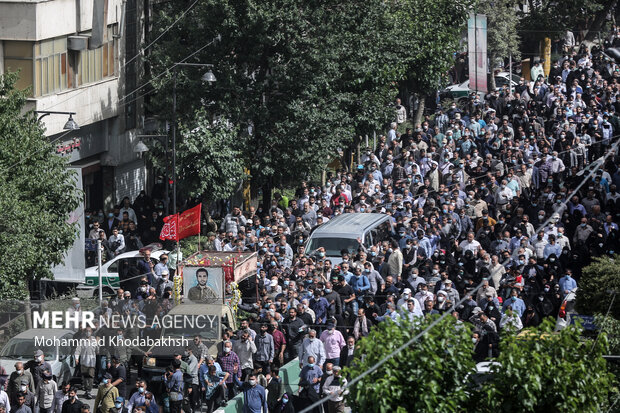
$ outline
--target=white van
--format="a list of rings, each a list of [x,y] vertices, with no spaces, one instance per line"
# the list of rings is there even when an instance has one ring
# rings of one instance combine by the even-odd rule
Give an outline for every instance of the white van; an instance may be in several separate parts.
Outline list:
[[[386,214],[372,213],[346,213],[335,217],[326,223],[320,226],[313,231],[308,240],[305,249],[308,254],[314,254],[318,248],[323,247],[326,253],[326,258],[331,259],[333,266],[338,264],[342,261],[341,252],[344,248],[351,253],[356,253],[360,246],[359,239],[366,249],[377,243],[389,239],[392,229],[391,216]]]

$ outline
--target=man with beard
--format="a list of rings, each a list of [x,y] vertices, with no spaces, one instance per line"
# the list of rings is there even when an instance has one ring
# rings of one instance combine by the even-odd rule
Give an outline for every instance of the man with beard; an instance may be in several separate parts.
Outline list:
[[[198,284],[190,288],[188,292],[188,299],[192,301],[204,303],[212,303],[216,301],[219,295],[209,286],[207,284],[209,274],[206,268],[199,268],[196,272],[196,279]]]

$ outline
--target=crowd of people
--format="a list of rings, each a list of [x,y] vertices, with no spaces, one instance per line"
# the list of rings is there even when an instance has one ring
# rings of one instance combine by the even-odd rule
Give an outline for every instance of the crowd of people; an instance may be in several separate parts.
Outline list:
[[[235,207],[216,225],[207,208],[203,208],[207,249],[217,251],[252,251],[258,254],[257,295],[245,297],[241,306],[249,315],[238,331],[227,330],[214,358],[199,343],[177,356],[163,378],[169,396],[164,407],[139,379],[132,394],[119,394],[114,374],[102,370],[97,396],[110,409],[129,409],[129,413],[194,410],[202,398],[209,413],[241,391],[245,394],[244,411],[293,412],[325,397],[324,411],[343,412],[346,377],[340,372],[358,356],[355,344],[378,324],[447,313],[472,327],[472,356],[477,362],[496,357],[501,349],[500,337],[540,323],[544,317],[556,317],[564,299],[579,286],[582,268],[594,257],[618,253],[620,162],[618,147],[620,132],[619,101],[620,66],[582,45],[577,51],[569,47],[546,76],[540,61],[512,88],[506,86],[483,95],[473,94],[464,102],[442,101],[433,114],[426,114],[421,123],[407,127],[407,109],[396,100],[395,118],[386,135],[379,137],[376,147],[365,149],[356,168],[329,173],[324,184],[304,182],[292,197],[276,193],[269,209]],[[141,194],[133,203],[127,198],[106,216],[102,211],[86,211],[88,238],[103,238],[109,258],[158,240],[164,211],[163,196]],[[360,242],[358,250],[343,249],[336,261],[321,248],[308,252],[304,246],[314,229],[343,214],[383,213],[390,216],[390,233],[370,246]],[[165,254],[157,266],[146,257],[137,275],[143,275],[138,291],[121,291],[119,296],[136,307],[119,311],[143,311],[150,299],[170,297],[173,268]],[[63,392],[61,409],[49,393],[37,399],[46,413],[76,413],[81,410],[72,387],[63,383],[55,393]],[[48,387],[21,378],[5,408],[24,413],[32,392]],[[285,394],[279,368],[292,360],[300,364],[299,393]]]

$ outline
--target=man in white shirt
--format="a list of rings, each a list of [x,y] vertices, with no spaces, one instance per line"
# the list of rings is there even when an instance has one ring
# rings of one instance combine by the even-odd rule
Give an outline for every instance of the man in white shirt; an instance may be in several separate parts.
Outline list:
[[[455,242],[457,249],[463,253],[469,250],[476,256],[478,252],[481,248],[481,244],[474,239],[475,235],[474,232],[469,232],[467,235],[467,239],[462,241],[460,244],[456,240]]]

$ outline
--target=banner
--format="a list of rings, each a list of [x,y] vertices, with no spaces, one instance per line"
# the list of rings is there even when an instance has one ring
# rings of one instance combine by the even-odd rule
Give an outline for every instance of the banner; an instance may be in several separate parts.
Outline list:
[[[162,240],[173,240],[178,241],[177,235],[178,231],[177,229],[178,225],[178,214],[168,216],[163,219],[164,223],[159,238]]]
[[[190,236],[200,234],[201,212],[201,208],[202,204],[198,204],[197,206],[183,212],[178,218],[178,240],[183,239]]]
[[[469,87],[470,91],[487,92],[487,21],[486,15],[470,13],[468,21],[468,50],[469,72]]]

